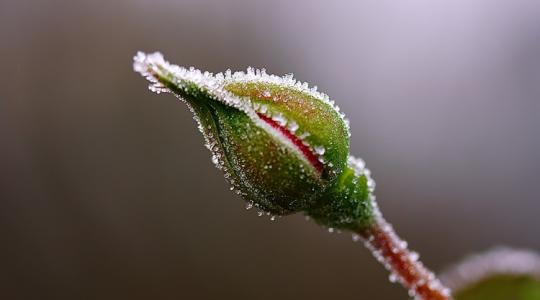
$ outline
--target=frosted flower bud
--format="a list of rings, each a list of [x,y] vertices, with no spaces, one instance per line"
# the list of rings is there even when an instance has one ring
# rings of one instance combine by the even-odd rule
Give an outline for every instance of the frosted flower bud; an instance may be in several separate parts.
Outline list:
[[[151,82],[150,89],[156,92],[169,92],[177,96],[187,104],[195,115],[217,167],[223,170],[234,189],[255,207],[275,215],[281,215],[302,211],[321,212],[320,207],[329,199],[328,191],[334,189],[340,175],[348,170],[349,138],[348,123],[326,95],[297,82],[290,76],[280,77],[266,74],[264,70],[249,69],[245,72],[227,72],[214,75],[191,68],[187,69],[169,64],[159,53],[149,54],[137,53],[133,67]]]

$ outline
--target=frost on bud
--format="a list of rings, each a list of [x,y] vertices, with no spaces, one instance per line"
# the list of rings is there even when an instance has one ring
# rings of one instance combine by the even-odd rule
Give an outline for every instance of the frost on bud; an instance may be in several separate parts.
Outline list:
[[[361,196],[365,207],[368,191],[368,180],[351,170],[349,155],[349,135],[348,122],[326,95],[296,81],[290,76],[280,77],[266,74],[264,70],[248,69],[246,73],[229,71],[215,75],[192,68],[188,69],[169,64],[159,53],[149,54],[138,53],[135,57],[134,68],[151,82],[151,91],[173,93],[186,103],[194,113],[217,167],[225,171],[225,176],[239,193],[255,207],[275,215],[282,215],[302,211],[311,212],[320,223],[329,223],[328,219],[316,217],[326,213],[329,207],[344,208],[331,202],[337,201],[330,193],[343,192],[336,184],[343,183],[354,184],[361,188],[355,190],[356,196]]]
[[[473,300],[478,299],[501,300],[513,299],[520,300],[535,300],[540,299],[540,255],[530,250],[513,249],[504,247],[499,247],[483,253],[473,255],[445,271],[440,277],[443,282],[454,291],[453,294],[455,300]]]
[[[306,213],[313,218],[316,222],[331,228],[336,228],[356,230],[369,227],[373,220],[374,214],[374,197],[372,193],[374,190],[374,182],[370,176],[370,171],[366,168],[363,160],[352,157],[349,157],[347,166],[340,175],[325,192],[316,205],[313,206],[306,210]]]

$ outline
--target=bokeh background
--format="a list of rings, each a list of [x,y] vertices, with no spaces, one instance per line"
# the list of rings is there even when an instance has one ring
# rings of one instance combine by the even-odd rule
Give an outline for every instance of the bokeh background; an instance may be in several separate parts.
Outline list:
[[[458,0],[360,1],[304,1],[168,0],[108,1],[0,0],[0,299],[406,299],[400,286],[388,283],[387,274],[360,244],[351,242],[350,234],[331,234],[298,215],[272,222],[244,209],[244,202],[232,192],[213,164],[188,109],[173,97],[149,93],[145,80],[132,71],[132,58],[137,50],[160,50],[173,62],[214,72],[260,66],[275,74],[294,73],[299,80],[311,82],[335,99],[351,120],[352,153],[365,159],[377,182],[377,197],[384,214],[430,267],[439,271],[467,254],[500,245],[540,250],[540,5],[539,1]]]

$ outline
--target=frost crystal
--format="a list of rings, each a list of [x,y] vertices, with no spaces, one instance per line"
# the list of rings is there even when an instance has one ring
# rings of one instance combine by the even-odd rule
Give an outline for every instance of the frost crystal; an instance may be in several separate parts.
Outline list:
[[[348,160],[348,164],[354,169],[357,176],[365,176],[367,180],[367,185],[370,193],[372,193],[375,191],[375,187],[376,185],[374,180],[372,179],[370,170],[366,168],[366,165],[364,161],[360,158],[356,158],[352,156],[349,156]]]
[[[450,295],[450,290],[444,287],[431,271],[424,267],[422,263],[418,261],[419,256],[417,252],[410,251],[406,248],[407,244],[397,236],[391,225],[386,222],[379,213],[377,216],[377,224],[375,227],[365,239],[365,245],[372,253],[377,260],[383,264],[390,273],[389,280],[392,282],[399,282],[408,289],[410,296],[416,299],[431,299],[426,297],[427,291],[435,291],[440,295],[447,297]]]
[[[318,146],[314,147],[315,152],[319,155],[324,155],[325,151],[325,148],[322,146]]]
[[[452,289],[459,290],[490,276],[501,274],[526,275],[531,276],[540,280],[540,255],[534,252],[527,250],[522,250],[500,247],[481,254],[472,255],[454,267],[446,271],[440,276],[442,281]]]

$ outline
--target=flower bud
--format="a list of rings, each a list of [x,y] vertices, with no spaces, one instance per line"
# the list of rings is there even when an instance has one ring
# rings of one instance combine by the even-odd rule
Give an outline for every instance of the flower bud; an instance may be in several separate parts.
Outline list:
[[[175,94],[187,104],[194,113],[217,167],[223,170],[232,187],[255,207],[275,215],[281,215],[318,208],[329,199],[328,191],[334,189],[340,175],[348,168],[349,142],[348,122],[327,96],[296,81],[290,76],[280,77],[266,74],[264,70],[248,69],[246,73],[229,71],[215,75],[191,68],[187,69],[170,64],[158,53],[147,55],[139,53],[135,57],[134,69],[142,74],[151,82],[150,89],[156,92],[169,92]]]
[[[457,300],[489,299],[490,300],[505,300],[509,299],[530,300],[540,299],[540,254],[531,250],[507,248],[508,247],[497,247],[484,252],[468,256],[460,262],[444,271],[440,276],[441,281],[453,291],[453,298]]]

